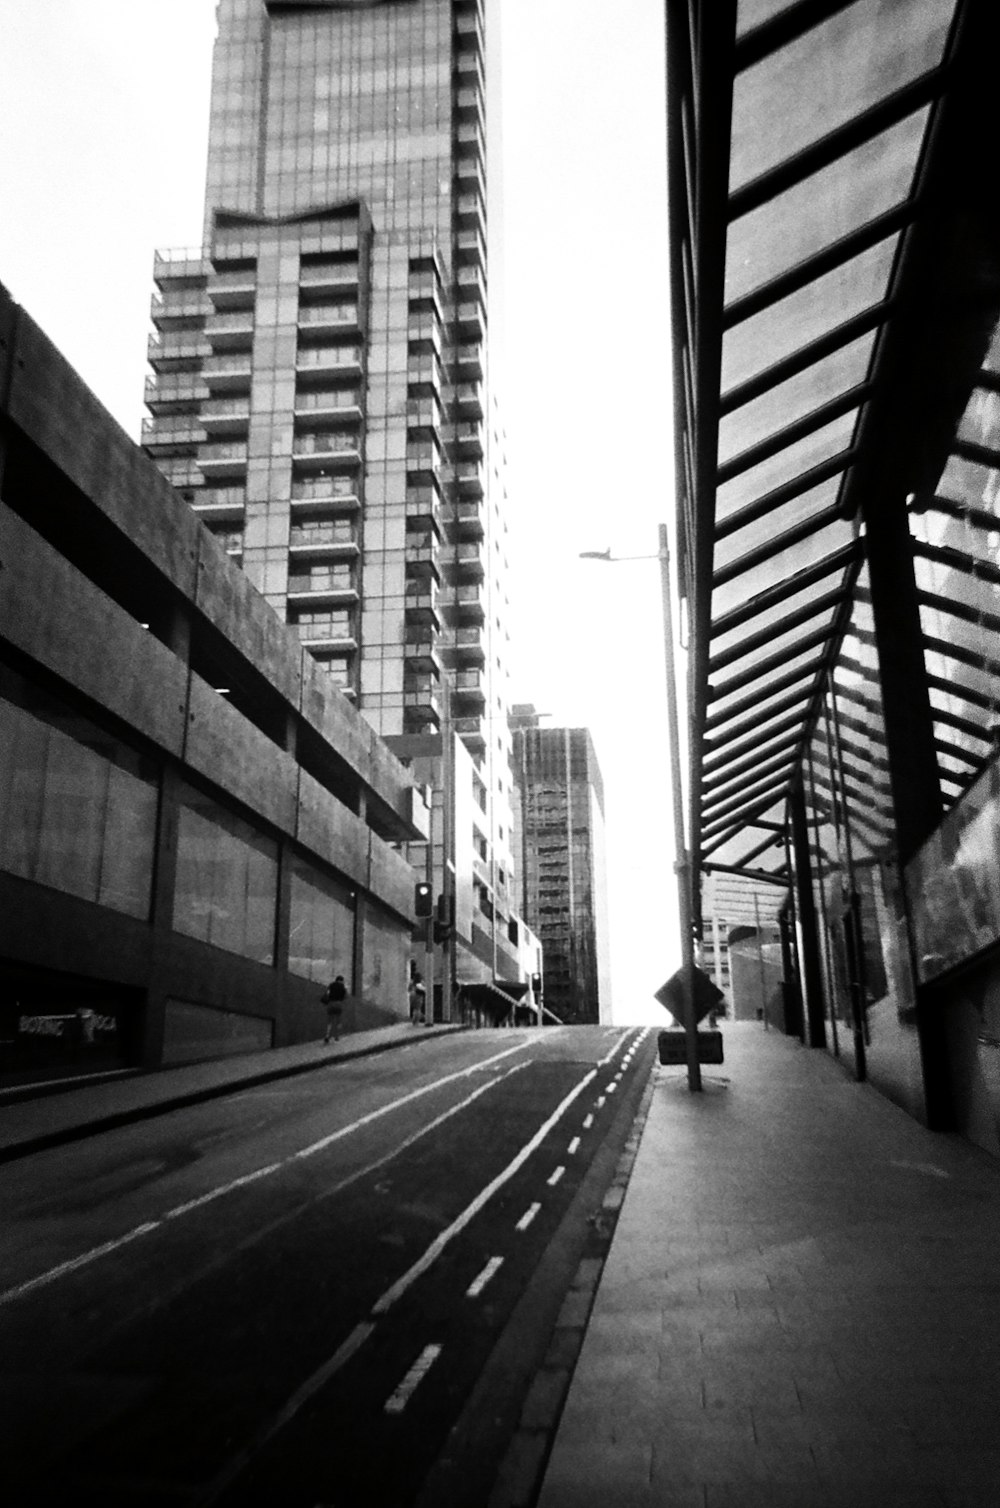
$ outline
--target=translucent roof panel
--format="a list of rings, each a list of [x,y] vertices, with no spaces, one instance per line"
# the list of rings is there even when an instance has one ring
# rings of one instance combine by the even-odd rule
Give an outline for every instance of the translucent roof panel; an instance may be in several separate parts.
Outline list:
[[[949,459],[936,490],[940,496],[967,503],[982,509],[1000,514],[1000,471],[995,467],[954,455]]]
[[[743,623],[712,638],[711,651],[713,655],[726,652],[743,643],[749,636],[773,627],[789,616],[803,609],[818,598],[841,587],[845,569],[841,567],[835,571],[831,571],[829,579],[795,592],[782,601],[767,607]],[[808,631],[809,624],[803,631]]]
[[[850,522],[838,520],[815,532],[806,539],[754,566],[729,581],[714,587],[712,599],[713,615],[717,617],[752,597],[763,592],[830,555],[850,542],[855,534]]]
[[[862,227],[908,198],[929,111],[922,109],[730,224],[727,246],[725,296],[727,305],[814,256],[830,244]]]
[[[715,546],[714,563],[717,570],[723,569],[769,539],[777,537],[800,524],[805,524],[810,519],[819,516],[836,502],[839,483],[838,475],[779,506],[745,527],[717,541]]]
[[[858,410],[852,410],[738,475],[718,488],[716,499],[716,521],[721,522],[759,498],[841,452],[850,445]]]
[[[737,20],[737,35],[740,36],[775,16],[793,7],[795,0],[739,0]]]
[[[718,459],[722,465],[760,442],[764,437],[805,417],[864,381],[867,375],[875,334],[873,330],[830,356],[770,389],[758,397],[722,417],[719,428]]]
[[[722,390],[725,394],[852,318],[884,300],[898,240],[895,234],[727,331],[723,340],[722,363]]]
[[[740,74],[735,79],[730,187],[738,188],[839,127],[937,65],[942,59],[955,0],[922,0],[917,4],[888,3],[884,0],[858,0]],[[746,12],[754,12],[752,26],[785,6],[769,3],[740,6],[741,26]]]
[[[1000,453],[1000,393],[989,388],[978,387],[974,390],[959,427],[958,436],[959,440],[981,445]]]
[[[835,613],[829,610],[804,626],[798,626],[769,640],[765,650],[757,649],[743,660],[736,660],[714,675],[713,683],[737,675],[750,668],[763,656],[771,657],[787,654],[789,659],[806,634],[810,637],[832,627]]]

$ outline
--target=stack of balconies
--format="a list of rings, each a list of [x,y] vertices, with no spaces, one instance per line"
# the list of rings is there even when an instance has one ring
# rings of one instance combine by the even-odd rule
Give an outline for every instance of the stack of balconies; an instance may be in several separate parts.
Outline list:
[[[411,261],[408,287],[407,372],[405,605],[404,618],[404,732],[411,733],[433,732],[440,727],[442,707],[441,668],[438,645],[440,631],[442,446],[441,373],[443,302],[440,263],[435,256]]]

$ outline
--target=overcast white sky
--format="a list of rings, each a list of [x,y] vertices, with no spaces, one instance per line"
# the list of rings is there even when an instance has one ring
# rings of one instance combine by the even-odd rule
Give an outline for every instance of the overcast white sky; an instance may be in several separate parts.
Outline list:
[[[678,964],[658,567],[655,561],[610,566],[579,561],[579,551],[611,546],[616,554],[655,553],[658,521],[673,515],[661,0],[503,0],[503,296],[498,383],[507,428],[511,522],[513,695],[550,714],[549,724],[590,727],[605,780],[615,1019],[666,1021],[651,993]],[[197,244],[200,238],[214,0],[0,0],[0,280],[43,328],[134,438],[140,429],[153,248]]]

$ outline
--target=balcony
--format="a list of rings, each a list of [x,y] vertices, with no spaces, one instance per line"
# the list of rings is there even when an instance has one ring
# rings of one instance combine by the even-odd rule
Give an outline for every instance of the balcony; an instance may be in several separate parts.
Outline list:
[[[200,489],[203,482],[202,472],[198,464],[189,456],[178,456],[176,457],[160,457],[157,462],[157,468],[171,486],[183,493]],[[192,497],[188,496],[185,501],[193,501]]]
[[[452,659],[461,672],[462,667],[475,665],[481,667],[485,666],[486,656],[481,631],[478,627],[462,627],[455,631],[452,643]]]
[[[440,356],[441,344],[441,325],[437,314],[426,310],[415,310],[409,314],[407,330],[407,340],[411,349],[420,348],[422,354],[434,353]]]
[[[240,396],[233,398],[214,398],[201,405],[200,416],[205,429],[210,434],[246,434],[249,426],[249,396]]]
[[[441,458],[436,446],[428,443],[411,443],[407,447],[406,462],[407,484],[432,484],[439,476]]]
[[[437,726],[440,722],[441,710],[440,691],[436,678],[429,675],[404,678],[404,709],[408,712],[418,715]]]
[[[147,348],[148,361],[156,372],[168,372],[179,365],[194,370],[210,353],[210,349],[201,331],[171,331],[149,337]]]
[[[474,418],[482,420],[483,414],[483,408],[481,390],[477,384],[472,382],[456,385],[453,394],[453,409],[456,415],[463,421],[468,421]]]
[[[254,311],[252,307],[244,309],[216,311],[205,321],[205,335],[211,344],[213,351],[246,350],[252,342],[254,327]]]
[[[453,558],[456,578],[465,581],[482,581],[485,577],[485,564],[484,547],[481,542],[459,542]]]
[[[484,710],[486,701],[485,678],[480,669],[462,669],[457,672],[454,685],[454,695],[461,708],[460,715],[465,715],[470,705],[475,705]]]
[[[303,264],[300,269],[299,283],[300,287],[315,292],[344,292],[357,288],[359,272],[357,261],[322,264]]]
[[[256,271],[254,267],[246,267],[218,273],[212,277],[208,291],[213,306],[217,309],[232,309],[253,307],[256,289]]]
[[[429,388],[435,391],[439,388],[441,380],[440,361],[435,353],[410,355],[407,364],[407,383],[410,388]]]
[[[343,431],[298,433],[294,435],[292,454],[296,468],[300,471],[317,470],[328,467],[347,468],[357,467],[361,460],[361,443],[358,435],[348,430]]]
[[[206,358],[202,367],[202,375],[212,392],[219,391],[246,390],[250,384],[252,369],[252,353],[248,350],[237,353],[211,355]]]
[[[463,344],[456,348],[453,364],[453,369],[457,384],[463,385],[473,381],[481,381],[483,376],[483,367],[481,347],[477,344]]]
[[[455,219],[462,230],[478,231],[485,246],[485,224],[486,214],[483,199],[478,192],[460,193],[455,202]]]
[[[407,669],[415,674],[440,677],[441,669],[441,661],[435,641],[429,634],[419,630],[408,630],[404,651],[404,663]],[[410,637],[411,632],[415,637]]]
[[[298,327],[300,331],[316,335],[343,333],[346,329],[356,333],[359,329],[357,304],[352,302],[325,304],[309,304],[301,305],[298,312]]]
[[[485,531],[485,524],[483,514],[483,504],[481,500],[470,500],[460,499],[453,506],[450,517],[457,527],[459,537],[465,539],[483,539]]]
[[[202,247],[195,248],[165,249],[156,251],[154,255],[154,283],[159,284],[191,281],[203,285],[209,272],[209,263],[204,259]]]
[[[486,307],[487,295],[486,277],[482,269],[474,266],[462,266],[457,269],[456,281],[459,297],[463,301],[474,299],[478,301],[482,307]]]
[[[462,265],[473,265],[482,269],[486,266],[487,258],[484,236],[481,229],[468,229],[460,231],[455,240],[456,252],[456,262]]]
[[[428,625],[437,630],[440,626],[438,611],[438,590],[436,584],[430,577],[407,582],[404,600],[405,620],[408,627],[415,624]]]
[[[460,584],[453,588],[449,595],[446,605],[453,620],[460,624],[483,624],[485,620],[485,610],[479,584]]]
[[[241,521],[244,517],[245,505],[245,488],[239,487],[202,489],[196,493],[191,506],[193,510],[204,522],[233,523]]]
[[[362,350],[356,346],[307,346],[299,346],[296,359],[296,370],[301,375],[307,377],[315,373],[323,374],[336,372],[338,376],[353,377],[360,377],[362,372]]]
[[[151,456],[187,454],[194,457],[198,446],[204,442],[206,437],[196,415],[143,419],[141,431],[141,443]]]
[[[318,610],[324,607],[336,608],[354,606],[358,600],[357,588],[350,584],[319,586],[305,585],[300,577],[289,576],[287,598],[289,608],[314,608]]]
[[[484,453],[482,431],[480,424],[472,422],[457,424],[455,435],[455,446],[461,459],[467,460],[482,461]]]
[[[357,511],[360,506],[357,484],[354,478],[347,476],[324,475],[319,477],[293,477],[291,491],[291,510],[293,515],[308,513],[338,514]]]
[[[179,329],[200,329],[207,315],[211,314],[211,307],[202,289],[182,285],[177,290],[170,289],[164,297],[154,294],[151,300],[150,313],[151,320],[158,330]]]
[[[408,399],[406,413],[408,430],[437,430],[441,421],[440,405],[433,396],[423,396]]]
[[[425,533],[408,533],[406,537],[405,560],[405,569],[407,577],[414,578],[431,577],[436,581],[440,581],[440,544],[437,534],[431,530]]]
[[[483,338],[485,325],[483,309],[479,302],[474,300],[468,300],[458,304],[455,315],[454,327],[459,338],[465,340],[473,339],[479,341]]]
[[[459,717],[454,719],[452,726],[455,731],[462,739],[469,751],[481,755],[485,753],[486,743],[480,719],[476,717]],[[482,859],[474,858],[474,868],[479,876],[486,884],[490,884],[489,867]]]
[[[243,439],[239,440],[210,442],[200,446],[198,460],[205,478],[231,474],[245,474],[248,459],[247,442]]]
[[[437,530],[440,511],[440,497],[437,487],[437,478],[432,485],[407,486],[405,506],[407,523],[423,525],[426,530]]]
[[[454,101],[454,112],[457,119],[464,122],[475,121],[485,130],[483,99],[483,91],[476,85],[469,87],[461,87],[455,92]]]
[[[157,377],[146,377],[144,392],[145,404],[154,415],[175,410],[198,411],[199,406],[209,395],[207,386],[197,372],[166,373]]]
[[[485,88],[485,77],[480,47],[474,45],[470,46],[462,45],[455,57],[455,75],[461,91],[469,89],[479,92],[480,99]]]
[[[358,393],[350,388],[327,390],[306,389],[295,394],[294,411],[296,418],[303,427],[312,426],[321,421],[360,425],[362,414]]]
[[[470,497],[481,500],[485,496],[486,469],[480,464],[475,462],[460,462],[456,468],[455,475],[456,484],[461,497],[465,498]]]

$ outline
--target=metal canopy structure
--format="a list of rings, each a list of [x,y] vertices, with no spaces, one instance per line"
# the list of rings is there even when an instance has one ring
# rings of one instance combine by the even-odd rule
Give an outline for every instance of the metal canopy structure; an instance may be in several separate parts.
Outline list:
[[[981,368],[996,308],[992,282],[982,298],[950,299],[949,290],[989,280],[965,206],[972,191],[968,153],[998,55],[996,0],[667,0],[669,146],[679,567],[690,620],[691,816],[693,872],[739,875],[755,884],[770,913],[786,868],[787,799],[811,744],[824,684],[835,663],[844,683],[839,756],[850,779],[852,740],[864,734],[866,714],[851,726],[851,698],[866,713],[866,665],[841,658],[849,601],[865,595],[865,513],[889,474],[913,509],[959,520],[961,530],[998,530],[998,515],[940,482],[950,464],[1000,469],[1000,362]],[[1000,701],[1000,652],[984,653],[983,550],[934,542],[954,535],[915,532],[916,578],[943,806],[956,799],[989,753]],[[971,417],[961,418],[971,388],[981,395]]]

